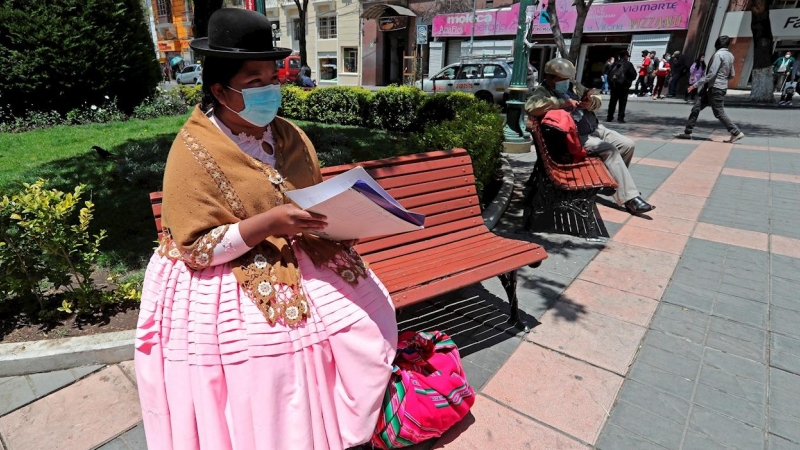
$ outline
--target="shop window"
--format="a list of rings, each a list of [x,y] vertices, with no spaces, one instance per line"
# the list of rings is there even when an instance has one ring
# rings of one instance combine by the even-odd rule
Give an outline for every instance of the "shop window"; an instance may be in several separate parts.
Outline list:
[[[319,77],[320,81],[337,81],[338,75],[337,57],[319,57]]]
[[[334,15],[334,17],[322,17],[318,19],[318,35],[319,39],[337,39],[337,19]]]
[[[344,65],[344,72],[353,73],[358,73],[358,49],[354,47],[343,47],[342,50],[342,54]]]

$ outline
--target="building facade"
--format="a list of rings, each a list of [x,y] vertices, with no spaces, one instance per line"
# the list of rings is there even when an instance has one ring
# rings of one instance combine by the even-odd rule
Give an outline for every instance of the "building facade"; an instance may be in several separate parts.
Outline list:
[[[589,86],[600,87],[602,71],[608,57],[615,56],[622,50],[629,50],[634,65],[641,63],[641,50],[655,51],[659,57],[665,53],[683,49],[692,15],[707,4],[702,0],[650,0],[644,1],[594,3],[590,9],[585,24],[581,47],[577,63],[577,79]],[[518,21],[519,3],[510,6],[483,10],[471,13],[441,15],[434,18],[432,34],[437,42],[432,43],[429,72],[433,74],[440,68],[457,61],[461,57],[506,54],[511,57]],[[541,78],[544,64],[558,54],[546,10],[548,2],[544,1],[529,10],[527,14],[532,20],[528,38],[535,43],[529,52],[529,62],[538,69]],[[555,0],[561,31],[568,37],[574,29],[577,14],[570,0]]]
[[[312,71],[312,77],[321,87],[339,85],[356,86],[361,84],[362,63],[361,40],[361,3],[356,0],[309,0],[306,17],[306,47],[308,64]],[[290,48],[299,53],[300,47],[299,31],[300,27],[300,14],[294,0],[265,0],[266,14],[279,31],[278,46]]]
[[[709,33],[708,44],[704,50],[707,57],[714,51],[713,44],[717,37],[721,35],[728,35],[733,39],[730,48],[735,57],[736,77],[731,81],[731,85],[744,90],[750,86],[753,66],[753,40],[750,26],[752,14],[748,11],[749,2],[745,0],[718,0],[716,11]],[[772,60],[775,60],[786,52],[791,51],[796,57],[800,51],[800,0],[773,0],[770,6],[770,20],[774,39]]]
[[[155,25],[159,60],[163,64],[175,57],[181,57],[187,62],[194,61],[194,55],[188,43],[193,39],[192,25],[193,13],[190,0],[151,0]]]

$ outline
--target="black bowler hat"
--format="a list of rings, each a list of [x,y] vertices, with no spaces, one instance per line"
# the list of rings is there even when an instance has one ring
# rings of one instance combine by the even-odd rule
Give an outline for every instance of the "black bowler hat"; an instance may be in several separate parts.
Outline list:
[[[196,39],[190,42],[191,48],[202,55],[232,59],[265,60],[276,60],[285,58],[291,54],[293,50],[286,48],[277,48],[273,46],[272,24],[265,16],[257,12],[238,8],[224,8],[214,12],[209,19],[208,32],[208,37]]]

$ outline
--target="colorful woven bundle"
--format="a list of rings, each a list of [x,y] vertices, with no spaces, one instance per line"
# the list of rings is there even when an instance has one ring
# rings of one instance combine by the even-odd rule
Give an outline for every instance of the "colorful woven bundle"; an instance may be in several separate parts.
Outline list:
[[[443,332],[409,332],[399,335],[398,350],[392,377],[384,397],[381,413],[371,443],[375,448],[383,449],[402,448],[439,436],[465,416],[474,402],[475,393],[466,380],[456,344]]]

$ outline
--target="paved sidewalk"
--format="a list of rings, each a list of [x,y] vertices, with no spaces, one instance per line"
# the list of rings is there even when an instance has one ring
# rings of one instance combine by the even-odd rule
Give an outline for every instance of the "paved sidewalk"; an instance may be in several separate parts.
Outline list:
[[[658,207],[649,217],[633,217],[612,206],[599,206],[610,236],[607,243],[590,243],[580,238],[546,233],[520,233],[521,192],[535,160],[535,154],[509,155],[518,183],[514,199],[496,232],[542,243],[550,256],[539,269],[522,268],[519,284],[520,305],[535,328],[525,337],[504,322],[508,309],[504,291],[496,279],[403,311],[399,322],[404,329],[441,329],[452,335],[460,347],[468,377],[479,393],[474,409],[465,420],[436,442],[428,442],[420,448],[471,449],[725,449],[800,449],[800,226],[800,141],[795,134],[754,133],[735,145],[722,143],[725,132],[703,124],[695,141],[672,141],[670,128],[658,123],[613,126],[638,140],[631,171],[643,195]],[[0,449],[145,449],[131,362],[0,379]]]

